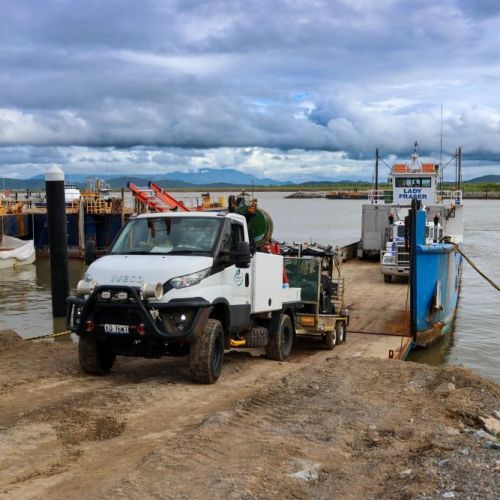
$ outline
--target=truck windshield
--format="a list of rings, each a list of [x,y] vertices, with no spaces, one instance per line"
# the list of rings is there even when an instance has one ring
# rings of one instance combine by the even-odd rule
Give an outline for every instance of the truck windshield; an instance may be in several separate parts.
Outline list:
[[[210,254],[215,244],[223,219],[219,218],[195,217],[166,217],[138,218],[130,221],[125,227],[110,250],[109,254]]]

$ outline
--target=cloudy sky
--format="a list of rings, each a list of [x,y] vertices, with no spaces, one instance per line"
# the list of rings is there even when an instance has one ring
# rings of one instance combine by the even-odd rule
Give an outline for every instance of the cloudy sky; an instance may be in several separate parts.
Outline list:
[[[414,140],[418,140],[423,156],[439,156],[442,105],[444,159],[460,145],[466,154],[464,177],[500,172],[500,2],[493,0],[99,0],[2,0],[0,7],[0,176],[28,177],[42,173],[53,163],[62,166],[67,173],[153,173],[204,168],[231,168],[278,179],[371,179],[376,146],[387,160],[410,155]]]

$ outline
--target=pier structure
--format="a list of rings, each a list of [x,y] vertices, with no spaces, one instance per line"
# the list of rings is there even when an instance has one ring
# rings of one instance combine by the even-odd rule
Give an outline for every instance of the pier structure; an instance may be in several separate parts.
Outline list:
[[[182,201],[175,198],[151,181],[147,187],[140,187],[133,184],[129,184],[130,193],[123,188],[117,193],[111,193],[108,187],[103,195],[103,189],[86,189],[79,196],[65,202],[68,238],[68,253],[70,257],[84,258],[87,241],[94,242],[97,253],[105,252],[127,220],[135,213],[158,212],[167,210],[198,211],[219,209],[227,206],[227,200],[223,195],[212,199],[209,193],[203,193],[198,197]],[[25,239],[33,239],[38,256],[48,255],[47,206],[45,192],[10,193],[8,198],[0,199],[0,233]]]
[[[114,196],[110,194],[104,196],[99,191],[85,190],[77,197],[65,202],[67,229],[68,256],[83,258],[87,241],[94,241],[98,252],[104,252],[110,245],[117,233],[128,219],[134,212],[135,207],[132,199],[126,200],[123,189]],[[11,194],[9,198],[1,200],[0,207],[0,231],[7,235],[33,240],[38,255],[47,255],[49,247],[48,234],[47,202],[45,193],[19,193]]]

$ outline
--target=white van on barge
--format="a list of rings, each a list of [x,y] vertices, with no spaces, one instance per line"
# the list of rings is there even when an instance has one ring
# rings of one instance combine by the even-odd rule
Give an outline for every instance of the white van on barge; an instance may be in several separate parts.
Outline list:
[[[408,230],[404,220],[399,220],[392,223],[392,235],[386,245],[386,249],[380,252],[380,269],[386,283],[390,283],[393,276],[401,276],[407,278],[410,276],[410,250],[409,245]],[[440,242],[445,234],[437,216],[433,222],[426,221],[425,244],[429,245],[435,243]]]
[[[296,309],[301,306],[300,288],[292,288],[284,284],[283,259],[281,255],[252,251],[246,219],[243,215],[227,212],[169,212],[140,215],[129,220],[117,237],[108,254],[92,263],[77,288],[77,297],[68,297],[67,327],[80,336],[79,357],[82,369],[89,374],[106,374],[111,368],[117,355],[156,357],[189,352],[189,366],[192,379],[199,383],[214,383],[220,375],[223,363],[224,350],[230,347],[265,347],[267,358],[284,361],[290,353],[295,335]]]

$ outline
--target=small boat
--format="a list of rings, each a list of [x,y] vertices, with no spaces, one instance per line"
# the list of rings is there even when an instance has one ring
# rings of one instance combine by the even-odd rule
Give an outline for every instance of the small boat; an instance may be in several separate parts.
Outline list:
[[[16,267],[31,264],[35,261],[35,250],[33,240],[23,240],[13,237],[4,235],[0,237],[0,269]]]

